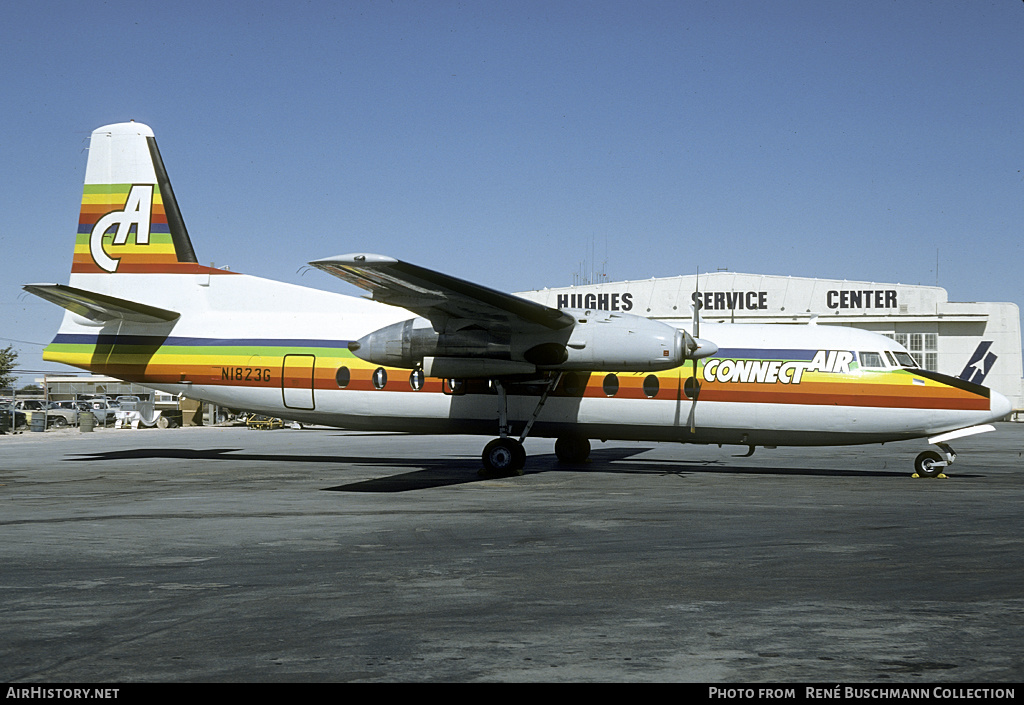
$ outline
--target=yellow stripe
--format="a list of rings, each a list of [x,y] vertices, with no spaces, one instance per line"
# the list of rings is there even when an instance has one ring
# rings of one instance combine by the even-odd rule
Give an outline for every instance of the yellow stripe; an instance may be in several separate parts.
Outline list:
[[[109,193],[88,194],[83,194],[82,201],[82,205],[92,205],[123,206],[130,190],[124,191],[113,191]],[[153,203],[163,205],[162,196],[161,194],[154,192],[153,197]]]
[[[176,251],[173,244],[169,244],[129,245],[115,246],[105,243],[104,250],[111,254],[117,253],[121,256],[135,254],[144,255],[176,255]],[[85,255],[91,254],[88,244],[83,245],[76,245],[74,249],[74,254]]]

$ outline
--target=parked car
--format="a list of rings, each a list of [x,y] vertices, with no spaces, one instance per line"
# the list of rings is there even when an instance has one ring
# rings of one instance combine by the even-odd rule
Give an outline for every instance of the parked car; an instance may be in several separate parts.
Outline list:
[[[103,398],[91,398],[77,402],[82,410],[90,411],[94,415],[96,423],[100,425],[106,425],[114,421],[115,414],[119,407],[117,402]]]
[[[28,420],[24,411],[14,409],[12,404],[9,403],[0,408],[0,432],[6,432],[26,429],[28,424]]]
[[[55,427],[65,427],[69,425],[79,425],[79,408],[76,402],[70,401],[60,401],[58,402],[51,402],[48,411],[48,425]]]
[[[48,404],[44,401],[39,399],[22,399],[14,402],[13,409],[23,411],[29,423],[38,415],[45,414],[47,427],[64,427],[70,425],[78,424],[78,408],[68,409],[53,406],[58,402]]]

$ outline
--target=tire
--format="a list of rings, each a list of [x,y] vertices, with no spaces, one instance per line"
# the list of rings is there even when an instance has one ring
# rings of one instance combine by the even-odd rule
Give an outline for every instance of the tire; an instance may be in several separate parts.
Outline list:
[[[557,439],[555,445],[555,452],[558,459],[561,463],[573,465],[585,463],[588,458],[590,453],[591,447],[589,440],[585,437],[573,436],[562,436]]]
[[[944,472],[946,466],[938,464],[943,462],[944,458],[938,452],[932,451],[924,451],[918,455],[915,461],[915,471],[918,476],[929,478],[936,477]]]
[[[493,440],[486,445],[482,454],[482,461],[486,470],[491,473],[500,475],[516,473],[522,469],[525,464],[526,455],[523,446],[517,440],[506,437]]]
[[[68,422],[66,418],[62,416],[55,416],[52,421],[51,426],[57,428],[63,428],[68,426]]]

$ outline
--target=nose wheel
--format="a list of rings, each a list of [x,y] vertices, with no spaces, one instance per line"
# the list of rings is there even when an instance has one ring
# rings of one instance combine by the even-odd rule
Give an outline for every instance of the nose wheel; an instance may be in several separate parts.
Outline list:
[[[930,478],[946,478],[945,469],[955,461],[956,454],[951,447],[944,443],[935,443],[942,453],[931,450],[922,452],[916,457],[914,465],[915,471],[913,477]]]

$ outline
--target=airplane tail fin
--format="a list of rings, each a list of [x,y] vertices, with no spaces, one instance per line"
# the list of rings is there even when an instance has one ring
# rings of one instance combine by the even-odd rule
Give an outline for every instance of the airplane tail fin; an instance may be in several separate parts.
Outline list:
[[[152,130],[142,123],[128,122],[101,127],[92,132],[72,270],[72,274],[157,273],[197,273],[208,269],[199,265],[178,207]]]
[[[145,378],[155,348],[149,347],[151,341],[161,341],[192,312],[209,309],[212,275],[235,275],[229,270],[199,265],[151,129],[144,124],[129,122],[103,126],[92,132],[69,284],[28,284],[23,290],[67,309],[55,339],[43,352],[43,359],[125,379]],[[178,381],[178,373],[166,378]]]

